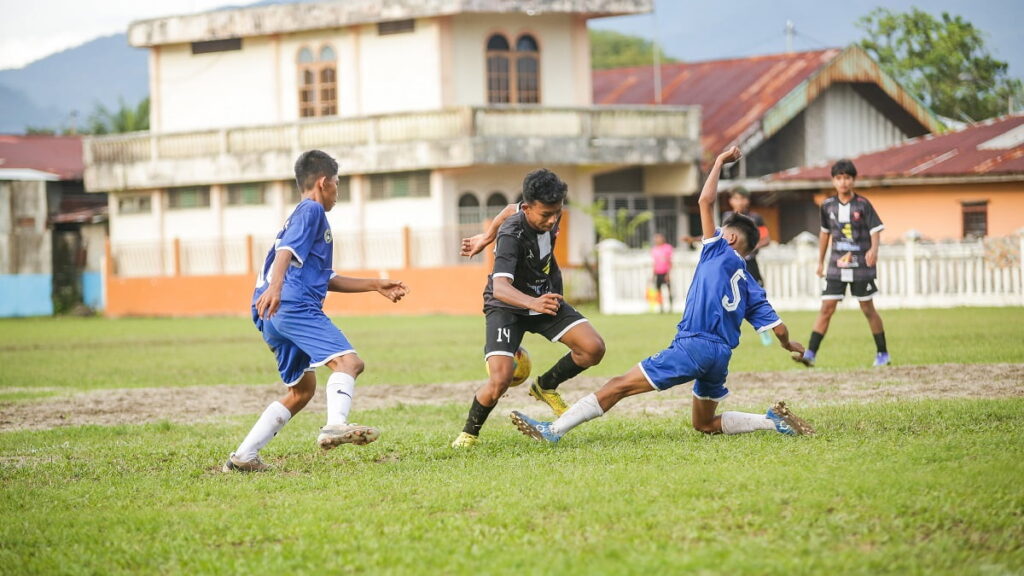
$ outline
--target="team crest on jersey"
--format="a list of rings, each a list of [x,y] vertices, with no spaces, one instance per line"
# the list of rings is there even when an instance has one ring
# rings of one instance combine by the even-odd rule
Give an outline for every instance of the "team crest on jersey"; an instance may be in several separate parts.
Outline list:
[[[324,235],[324,239],[325,243],[329,244],[332,243],[333,238],[332,233],[330,229],[326,229]]]

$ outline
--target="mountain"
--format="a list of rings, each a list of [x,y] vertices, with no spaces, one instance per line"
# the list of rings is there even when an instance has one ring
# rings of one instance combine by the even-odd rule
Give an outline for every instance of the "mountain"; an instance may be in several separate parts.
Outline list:
[[[36,61],[20,69],[0,70],[0,133],[22,133],[29,127],[38,128],[63,129],[70,128],[74,120],[80,127],[100,103],[110,109],[117,109],[121,100],[133,106],[148,95],[148,50],[129,47],[125,33],[96,39]]]

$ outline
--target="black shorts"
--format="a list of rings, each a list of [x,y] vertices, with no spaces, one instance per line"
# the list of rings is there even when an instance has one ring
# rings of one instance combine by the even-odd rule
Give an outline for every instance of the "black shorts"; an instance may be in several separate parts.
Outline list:
[[[868,301],[873,299],[873,295],[879,291],[873,280],[854,282],[844,282],[837,280],[827,280],[825,288],[822,293],[822,300],[842,300],[845,295],[847,286],[850,285],[850,294],[860,301]]]
[[[662,286],[670,285],[669,277],[668,273],[660,274],[655,273],[655,287],[660,290]]]
[[[555,316],[543,314],[529,315],[518,314],[505,308],[494,307],[485,311],[486,319],[485,358],[495,354],[513,356],[520,344],[526,332],[537,333],[554,342],[558,341],[572,326],[589,321],[568,303],[563,302]]]

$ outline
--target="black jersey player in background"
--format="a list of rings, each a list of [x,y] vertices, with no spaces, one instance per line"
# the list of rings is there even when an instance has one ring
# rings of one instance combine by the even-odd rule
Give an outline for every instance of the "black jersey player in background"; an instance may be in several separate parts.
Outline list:
[[[552,341],[563,343],[571,350],[548,370],[531,382],[529,395],[548,405],[557,416],[569,409],[556,389],[558,385],[601,361],[606,350],[603,340],[586,318],[564,300],[561,274],[554,252],[567,186],[556,174],[546,169],[540,169],[529,173],[523,181],[523,204],[508,206],[492,223],[487,232],[463,240],[462,255],[474,256],[496,238],[494,267],[484,292],[484,309],[486,329],[484,357],[490,375],[487,383],[476,391],[463,431],[451,445],[456,448],[467,448],[477,444],[480,429],[499,400],[509,387],[513,374],[513,357],[526,332],[538,333]]]

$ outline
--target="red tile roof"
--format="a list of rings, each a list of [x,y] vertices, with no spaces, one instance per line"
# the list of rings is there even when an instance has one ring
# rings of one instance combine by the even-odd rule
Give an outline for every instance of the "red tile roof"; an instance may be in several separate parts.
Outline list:
[[[917,138],[892,148],[852,158],[858,172],[858,179],[952,177],[1024,174],[1024,114],[999,118],[968,127],[960,131]],[[773,181],[830,180],[830,164],[825,165],[791,170],[768,176]],[[1004,135],[1001,140],[993,140]]]
[[[84,165],[81,136],[12,135],[0,134],[0,169],[32,169],[55,174],[62,180],[82,180],[84,171]]]
[[[662,65],[661,70],[661,103],[665,105],[699,105],[702,109],[702,148],[706,154],[716,154],[730,143],[734,143],[786,95],[841,53],[841,49],[834,49],[734,59]],[[595,104],[655,104],[652,66],[593,71],[593,100]]]

